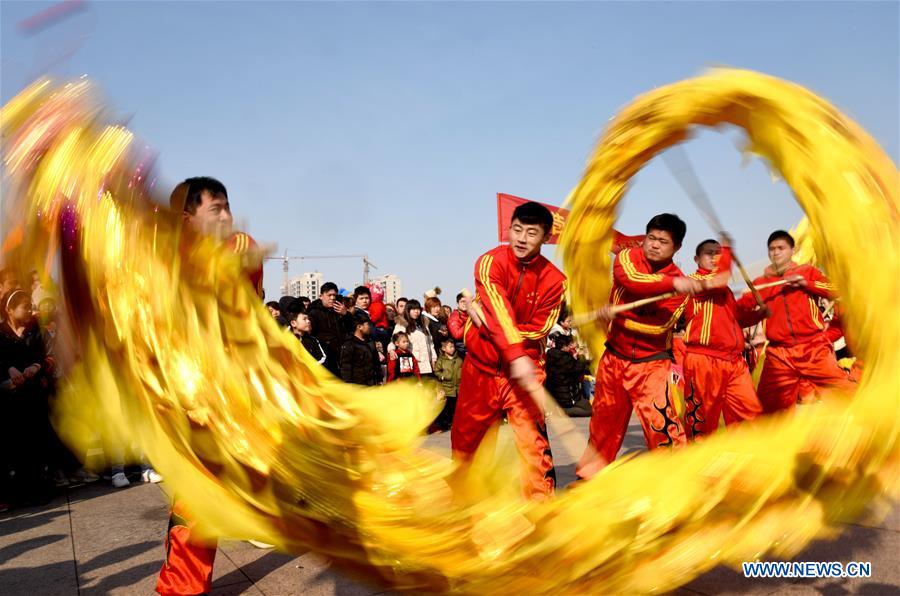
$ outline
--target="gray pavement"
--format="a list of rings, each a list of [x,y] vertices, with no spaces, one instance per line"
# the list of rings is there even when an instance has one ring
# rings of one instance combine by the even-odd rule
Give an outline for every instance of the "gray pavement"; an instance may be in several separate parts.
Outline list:
[[[152,594],[164,553],[163,541],[168,515],[168,498],[160,485],[134,483],[125,489],[115,489],[102,480],[97,484],[73,487],[46,506],[16,510],[0,515],[0,596],[44,596],[82,594]],[[797,557],[797,561],[871,561],[872,578],[836,580],[747,579],[730,569],[719,567],[674,592],[679,595],[746,594],[834,595],[861,594],[900,595],[900,508],[895,508],[890,516],[881,523],[863,521],[843,527],[839,540],[815,543]],[[222,541],[216,560],[213,595],[221,596],[234,594],[275,595],[368,595],[382,593],[384,589],[363,585],[330,568],[327,560],[311,553],[295,556],[256,548],[246,542]],[[574,460],[556,450],[560,487],[574,480]],[[644,444],[640,428],[633,419],[622,452],[641,450]],[[432,435],[425,445],[441,452],[449,452],[449,434]],[[575,424],[587,435],[587,419],[578,419]]]

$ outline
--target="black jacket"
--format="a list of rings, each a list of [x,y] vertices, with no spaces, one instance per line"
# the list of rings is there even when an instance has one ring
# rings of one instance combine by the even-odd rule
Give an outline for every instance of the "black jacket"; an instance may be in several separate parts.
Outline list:
[[[566,408],[573,407],[582,396],[581,383],[585,374],[590,374],[589,363],[578,359],[569,353],[552,347],[546,354],[546,373],[545,388],[554,397],[561,407]]]
[[[352,322],[352,316],[348,314],[338,315],[333,309],[324,307],[320,298],[310,304],[308,315],[312,326],[311,333],[322,345],[325,351],[326,358],[325,365],[335,376],[340,376],[340,356],[343,344],[352,333],[350,329]]]
[[[22,337],[17,336],[5,321],[0,323],[0,382],[10,379],[9,369],[14,366],[20,373],[33,364],[38,364],[42,367],[39,375],[46,373],[48,367],[43,337],[36,322],[27,325]]]
[[[382,375],[378,353],[371,343],[361,340],[354,335],[343,344],[340,355],[340,378],[346,382],[363,385],[375,385],[380,383]]]
[[[301,336],[297,336],[302,345],[311,356],[318,362],[324,365],[326,356],[323,346],[317,339],[309,334]]]

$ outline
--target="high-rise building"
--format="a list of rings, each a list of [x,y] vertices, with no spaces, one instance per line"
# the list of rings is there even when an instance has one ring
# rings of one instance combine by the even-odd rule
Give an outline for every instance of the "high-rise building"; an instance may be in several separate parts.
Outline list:
[[[305,296],[312,300],[318,299],[323,281],[323,276],[321,272],[305,272],[299,277],[293,279],[290,283],[290,295],[297,297]]]
[[[400,278],[393,274],[386,274],[376,278],[372,282],[380,285],[384,292],[384,303],[392,303],[402,296],[402,287]]]

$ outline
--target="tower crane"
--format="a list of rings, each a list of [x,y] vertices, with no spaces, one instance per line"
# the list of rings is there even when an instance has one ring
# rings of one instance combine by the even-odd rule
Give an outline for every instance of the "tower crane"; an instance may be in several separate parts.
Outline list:
[[[370,270],[372,268],[377,269],[378,267],[368,259],[368,254],[334,255],[323,255],[293,256],[288,254],[287,248],[282,256],[274,257],[266,257],[266,260],[280,260],[283,264],[283,283],[281,287],[281,295],[287,295],[290,288],[289,276],[290,260],[297,260],[338,259],[354,258],[363,260],[363,284],[369,284]]]

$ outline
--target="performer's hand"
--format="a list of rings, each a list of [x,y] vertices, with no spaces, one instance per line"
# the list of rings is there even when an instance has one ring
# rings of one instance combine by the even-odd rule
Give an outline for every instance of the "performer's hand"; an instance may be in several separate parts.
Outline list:
[[[797,275],[790,278],[790,282],[788,285],[791,287],[807,287],[808,283],[806,279],[803,276]]]
[[[477,328],[481,327],[483,322],[479,316],[474,308],[469,308],[468,313],[469,318],[471,318],[473,323]]]
[[[37,375],[40,370],[40,364],[33,364],[22,371],[22,374],[25,379],[30,379]]]
[[[611,305],[608,304],[603,306],[596,311],[597,320],[600,320],[606,322],[610,322],[614,317],[615,319],[616,314],[613,310]]]
[[[769,318],[772,314],[771,309],[767,306],[758,306],[754,308],[758,312],[763,314],[764,318]]]
[[[730,235],[725,232],[721,232],[719,236],[719,242],[721,246],[725,247],[729,247],[733,245],[733,240]]]
[[[509,368],[510,370],[510,378],[520,386],[527,389],[536,383],[535,378],[534,365],[530,357],[526,356],[520,356],[510,362]]]
[[[703,291],[701,281],[686,277],[676,277],[674,280],[673,286],[676,293],[681,294],[687,294],[691,295],[699,293]]]

